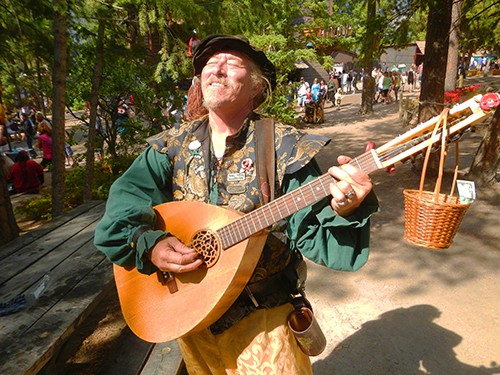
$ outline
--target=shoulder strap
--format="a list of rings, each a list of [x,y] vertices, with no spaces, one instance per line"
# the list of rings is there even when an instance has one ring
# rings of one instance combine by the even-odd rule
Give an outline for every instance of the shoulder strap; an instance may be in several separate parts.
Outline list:
[[[275,194],[275,148],[274,141],[275,137],[274,126],[274,120],[271,118],[262,118],[256,121],[255,126],[256,161],[261,198],[262,203],[265,204],[269,203],[274,198]]]

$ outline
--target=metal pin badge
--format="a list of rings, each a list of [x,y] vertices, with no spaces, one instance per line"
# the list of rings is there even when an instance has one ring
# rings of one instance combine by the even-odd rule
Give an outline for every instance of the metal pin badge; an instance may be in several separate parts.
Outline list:
[[[191,142],[188,147],[189,149],[189,150],[193,151],[199,149],[201,147],[201,143],[197,140],[195,140]]]

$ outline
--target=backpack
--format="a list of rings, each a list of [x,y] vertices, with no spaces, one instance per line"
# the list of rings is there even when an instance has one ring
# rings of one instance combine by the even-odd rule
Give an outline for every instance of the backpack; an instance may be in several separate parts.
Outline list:
[[[201,42],[197,37],[193,37],[189,40],[188,47],[188,53],[189,57],[192,57],[198,47]]]

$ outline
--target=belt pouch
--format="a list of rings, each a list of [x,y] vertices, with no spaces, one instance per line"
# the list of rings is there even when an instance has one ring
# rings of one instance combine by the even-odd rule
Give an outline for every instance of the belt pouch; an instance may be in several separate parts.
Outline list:
[[[293,303],[296,308],[288,315],[288,325],[295,337],[301,350],[308,356],[316,356],[322,353],[326,346],[326,339],[323,332],[316,319],[309,303],[302,296],[294,299]]]

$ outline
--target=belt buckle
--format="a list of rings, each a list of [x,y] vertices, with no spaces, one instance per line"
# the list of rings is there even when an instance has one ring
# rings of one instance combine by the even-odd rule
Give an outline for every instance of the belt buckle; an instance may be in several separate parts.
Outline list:
[[[256,299],[254,295],[248,286],[249,285],[245,286],[245,290],[248,296],[256,308],[258,308],[260,305]]]

